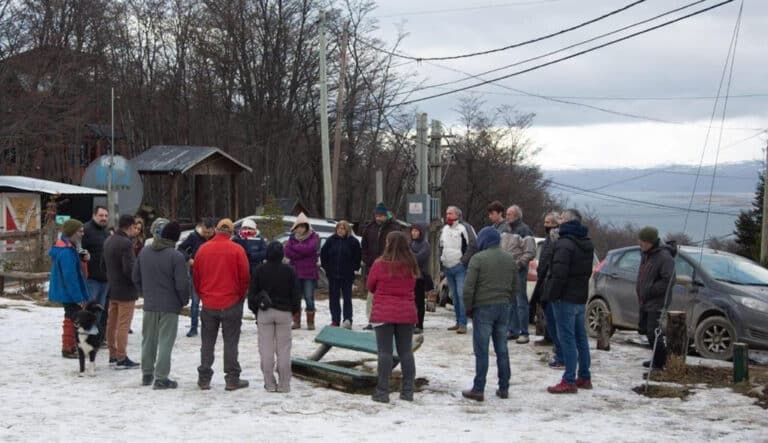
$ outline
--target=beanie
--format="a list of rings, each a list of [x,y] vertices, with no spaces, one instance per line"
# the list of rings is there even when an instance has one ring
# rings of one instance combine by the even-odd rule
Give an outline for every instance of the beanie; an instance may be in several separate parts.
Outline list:
[[[646,226],[639,231],[638,235],[638,239],[642,241],[654,244],[659,241],[659,236],[658,231],[655,227]]]
[[[151,225],[150,230],[151,235],[155,238],[160,238],[162,233],[163,228],[170,222],[168,219],[161,217],[156,219],[155,219]]]
[[[68,219],[62,226],[62,232],[64,236],[69,238],[76,234],[79,229],[83,227],[83,223],[78,220],[74,219]]]
[[[487,226],[480,230],[480,231],[477,235],[477,240],[476,245],[478,251],[482,251],[491,247],[499,245],[501,241],[500,235],[496,229],[490,226]]]
[[[386,207],[383,202],[379,202],[376,207],[374,211],[375,215],[388,215],[388,210]]]
[[[174,221],[167,224],[162,230],[161,238],[176,242],[180,239],[181,229],[179,223]]]

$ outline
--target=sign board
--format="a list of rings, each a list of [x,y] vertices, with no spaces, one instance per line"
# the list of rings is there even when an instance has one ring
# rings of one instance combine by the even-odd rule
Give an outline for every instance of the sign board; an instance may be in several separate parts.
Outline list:
[[[112,188],[116,193],[116,199],[119,203],[119,212],[123,214],[135,214],[141,205],[143,197],[143,184],[141,178],[132,161],[115,154],[112,170]],[[82,179],[82,186],[90,187],[104,190],[108,189],[109,164],[110,156],[104,155],[98,158],[87,167]],[[106,198],[101,198],[102,202],[96,197],[93,203],[105,206]]]
[[[407,197],[407,208],[406,221],[409,223],[429,224],[431,214],[430,207],[431,197],[427,194],[409,194]]]

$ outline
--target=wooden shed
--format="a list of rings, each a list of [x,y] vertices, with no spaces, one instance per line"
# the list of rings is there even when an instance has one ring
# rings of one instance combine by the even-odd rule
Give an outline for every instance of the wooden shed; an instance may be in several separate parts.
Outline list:
[[[168,200],[169,214],[170,218],[177,219],[179,211],[180,192],[187,192],[181,188],[183,177],[189,178],[192,206],[192,220],[197,220],[203,216],[223,215],[239,219],[237,176],[244,171],[252,172],[252,169],[220,149],[215,147],[171,145],[156,145],[133,159],[134,165],[144,179],[155,177],[169,177],[168,184],[169,188],[165,194]],[[208,210],[208,200],[215,197],[199,192],[203,187],[203,178],[212,176],[227,177],[227,188],[221,192],[217,194],[217,198],[226,197],[226,214],[211,214]]]

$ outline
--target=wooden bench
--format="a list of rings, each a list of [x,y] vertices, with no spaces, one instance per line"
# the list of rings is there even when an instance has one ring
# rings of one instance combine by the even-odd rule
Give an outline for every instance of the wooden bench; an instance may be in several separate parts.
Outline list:
[[[371,373],[358,370],[330,363],[325,363],[296,357],[292,359],[292,370],[304,369],[321,376],[324,373],[333,373],[351,379],[352,384],[351,388],[361,388],[375,385],[377,381],[376,375]]]
[[[50,274],[49,272],[32,272],[10,271],[0,271],[0,294],[4,294],[5,290],[5,280],[6,278],[15,280],[19,280],[29,282],[43,282],[48,281]]]

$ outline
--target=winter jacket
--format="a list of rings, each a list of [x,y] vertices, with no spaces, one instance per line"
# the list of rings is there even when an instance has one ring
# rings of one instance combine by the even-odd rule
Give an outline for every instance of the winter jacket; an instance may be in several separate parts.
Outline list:
[[[588,236],[588,228],[574,221],[561,224],[559,231],[559,239],[554,243],[552,262],[549,273],[546,292],[549,301],[563,301],[576,304],[585,304],[588,298],[589,282],[592,273],[594,252],[594,246]]]
[[[548,301],[547,287],[546,283],[552,261],[554,245],[558,237],[558,233],[557,229],[554,229],[547,234],[543,242],[537,266],[537,279],[533,294],[532,299],[537,299],[544,302]]]
[[[106,227],[102,227],[92,220],[84,224],[84,234],[82,240],[82,248],[89,251],[90,259],[87,263],[88,279],[104,282],[107,282],[106,267],[103,256],[104,243],[110,236],[109,232]]]
[[[48,295],[51,302],[70,304],[85,302],[89,300],[89,296],[81,262],[78,252],[74,245],[65,238],[60,238],[48,252],[52,262],[49,283]]]
[[[123,301],[135,301],[138,297],[138,292],[132,280],[133,273],[133,269],[136,259],[133,240],[122,230],[117,230],[114,234],[109,237],[104,244],[104,258],[106,266],[110,300]]]
[[[519,219],[514,222],[506,224],[509,226],[508,232],[501,233],[502,238],[501,245],[503,250],[511,254],[515,259],[520,270],[527,269],[528,263],[535,258],[536,252],[536,245],[532,230]]]
[[[676,248],[657,242],[649,251],[643,252],[636,285],[636,291],[641,311],[647,312],[658,311],[662,309],[664,305],[667,291],[670,287],[670,282],[674,276]]]
[[[361,253],[363,262],[367,268],[370,268],[375,260],[383,253],[386,243],[386,237],[391,232],[399,231],[400,227],[395,219],[389,219],[380,225],[373,221],[369,222],[362,231]]]
[[[418,229],[420,233],[419,240],[410,240],[410,247],[416,257],[419,268],[423,277],[429,275],[428,267],[431,254],[431,250],[430,245],[425,235],[426,227],[420,224],[414,224],[412,227]]]
[[[204,308],[219,310],[227,309],[243,301],[249,286],[250,274],[248,260],[243,248],[231,241],[228,234],[220,233],[204,243],[197,251],[193,268],[193,283]]]
[[[476,235],[473,227],[464,221],[459,220],[451,225],[447,224],[442,227],[439,243],[441,253],[440,257],[441,263],[445,268],[452,268],[460,263],[467,266],[471,258],[475,251]]]
[[[300,303],[302,291],[295,272],[291,266],[282,263],[283,255],[283,246],[278,242],[273,242],[268,245],[266,253],[267,261],[257,267],[251,279],[248,300],[248,307],[257,316],[258,306],[257,296],[263,289],[269,296],[272,304],[271,309],[295,313],[300,312]]]
[[[199,249],[207,240],[195,229],[177,248],[184,256],[187,261],[190,259],[194,259]]]
[[[319,237],[317,233],[312,231],[308,237],[302,241],[297,240],[293,233],[285,244],[285,255],[290,261],[299,279],[308,280],[318,280],[319,276],[317,263],[319,254]]]
[[[263,263],[266,257],[266,251],[267,245],[264,239],[259,234],[252,238],[244,238],[237,235],[232,237],[232,241],[241,246],[245,250],[252,271],[256,266]]]
[[[414,288],[416,279],[405,266],[397,264],[390,270],[390,263],[377,259],[368,273],[367,289],[374,294],[370,319],[370,323],[416,324],[418,320],[415,302]]]
[[[356,271],[360,269],[361,259],[361,249],[359,241],[353,235],[348,235],[344,237],[334,234],[325,241],[320,253],[321,265],[329,279],[338,279],[350,282],[354,280]]]
[[[509,254],[505,252],[496,244],[475,254],[470,261],[463,288],[463,298],[465,309],[469,311],[476,306],[507,303],[511,302],[513,296],[517,293],[518,283],[517,273],[508,271],[515,266],[515,259]]]
[[[140,252],[133,270],[132,278],[135,285],[141,292],[144,300],[142,310],[150,312],[158,312],[179,314],[181,310],[189,301],[189,279],[186,261],[182,253],[174,249],[174,245],[172,241],[164,239],[156,239],[151,246],[143,248]]]

